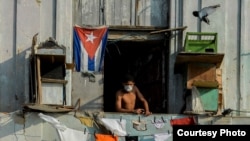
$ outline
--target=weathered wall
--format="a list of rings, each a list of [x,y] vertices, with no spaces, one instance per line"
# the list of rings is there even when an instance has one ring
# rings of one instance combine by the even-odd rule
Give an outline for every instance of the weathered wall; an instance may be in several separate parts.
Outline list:
[[[35,34],[39,32],[38,41],[43,41],[51,37],[55,38],[59,44],[63,44],[67,49],[67,62],[71,64],[72,44],[72,1],[63,0],[59,1],[55,1],[45,0],[41,1],[35,0],[31,1],[19,0],[18,1],[12,0],[8,1],[2,0],[0,2],[1,7],[0,18],[0,40],[1,44],[0,51],[1,52],[0,59],[0,84],[1,82],[0,91],[0,111],[4,111],[8,112],[13,111],[20,108],[24,103],[28,102],[29,96],[29,53],[26,51],[29,51],[32,44],[32,39]],[[69,104],[71,101],[70,97],[71,91],[71,82],[66,87]],[[71,71],[67,71],[66,79],[70,81],[71,77]]]
[[[175,61],[176,53],[183,47],[183,39],[185,32],[192,31],[210,31],[219,33],[218,52],[225,54],[222,66],[223,74],[223,91],[225,103],[225,107],[240,110],[250,110],[248,93],[250,80],[249,73],[249,41],[249,21],[247,17],[249,12],[250,1],[236,0],[212,0],[208,1],[196,0],[171,0],[170,11],[170,28],[184,26],[188,26],[183,35],[178,31],[174,32],[171,41],[171,48],[169,72],[169,91],[168,102],[169,112],[173,113],[179,110],[178,96],[182,90],[181,82],[182,78],[178,75],[173,75],[173,66]],[[39,32],[39,40],[42,41],[46,39],[50,36],[55,38],[61,44],[66,45],[68,54],[67,62],[71,63],[72,55],[72,27],[73,23],[72,8],[74,8],[72,1],[66,0],[50,1],[52,0],[35,0],[31,1],[19,0],[0,0],[0,73],[0,111],[9,112],[20,109],[22,104],[28,100],[28,79],[29,72],[27,68],[28,64],[28,58],[27,51],[31,48],[32,37]],[[14,116],[10,113],[1,115],[1,127],[0,140],[8,141],[19,140],[58,140],[55,129],[48,124],[43,122],[37,117],[37,113],[33,113],[27,114],[25,123],[19,116]],[[102,82],[102,75],[96,77],[96,83],[85,82],[85,78],[79,76],[82,74],[75,74],[72,79],[78,79],[78,86],[72,91],[72,95],[78,95],[72,99],[76,100],[81,96],[85,101],[83,92],[89,92],[91,89],[85,90],[84,86],[90,85],[95,86],[96,99],[104,86],[98,81]],[[211,23],[209,26],[204,23],[200,23],[190,14],[194,9],[198,9],[199,5],[204,6],[215,4],[221,3],[221,7],[210,17]],[[69,126],[76,129],[83,130],[84,127],[72,115],[62,114],[52,114]],[[239,118],[229,117],[230,124],[242,124],[249,123],[249,118]],[[128,19],[118,23],[134,24],[136,20],[129,22]],[[92,24],[82,21],[77,18],[77,24]],[[67,76],[70,81],[71,78],[71,72],[67,72]],[[71,94],[71,82],[67,90]],[[103,24],[98,16],[98,20],[97,24]],[[79,0],[73,2],[84,2]],[[89,17],[88,21],[93,18]],[[128,118],[136,118],[132,116]],[[113,116],[119,116],[118,114]]]
[[[249,21],[246,13],[249,13],[250,2],[243,0],[226,0],[228,1],[220,0],[212,0],[208,1],[202,0],[171,0],[170,21],[170,27],[175,28],[173,27],[185,26],[189,27],[183,32],[173,32],[173,37],[171,40],[171,49],[170,62],[169,71],[170,69],[169,90],[169,111],[172,113],[179,109],[172,108],[175,102],[175,96],[178,95],[178,89],[182,89],[181,84],[179,87],[175,87],[179,80],[173,75],[173,71],[176,54],[179,51],[183,49],[183,43],[185,36],[185,32],[218,32],[218,53],[224,53],[224,58],[221,67],[222,71],[222,75],[224,106],[226,108],[230,108],[239,110],[244,111],[250,111],[249,98],[249,85],[250,81],[249,72],[249,68],[250,66],[247,60],[249,60],[249,53],[250,51],[248,46],[249,42],[249,33],[247,32],[249,29]],[[206,6],[214,5],[219,4],[222,6],[216,10],[213,14],[209,16],[210,22],[210,26],[203,22],[201,24],[192,14],[192,12]],[[245,112],[240,114],[246,114]]]
[[[104,79],[102,74],[95,74],[94,82],[92,81],[93,79],[86,76],[83,76],[83,74],[78,72],[73,72],[72,79],[72,98],[73,104],[77,103],[78,100],[80,100],[80,107],[78,107],[82,110],[94,110],[103,111],[104,107],[103,102],[104,104],[103,97],[103,87]]]
[[[47,40],[49,36],[55,38],[58,44],[66,46],[66,63],[72,63],[72,28],[74,24],[85,25],[115,25],[160,26],[166,26],[167,22],[166,18],[167,14],[167,6],[166,1],[162,0],[152,1],[153,0],[133,1],[134,0],[126,1],[108,1],[105,0],[101,1],[78,0],[70,1],[62,0],[58,1],[44,0],[36,0],[30,1],[20,0],[16,1],[12,0],[8,1],[1,0],[0,27],[0,40],[1,44],[0,51],[1,52],[0,59],[0,111],[5,111],[9,112],[17,109],[21,109],[22,104],[29,102],[29,73],[29,58],[32,41],[33,36],[38,32],[38,43]],[[86,104],[92,103],[93,99],[89,94],[90,92],[98,100],[96,108],[102,109],[103,102],[102,97],[103,93],[102,74],[97,74],[96,77],[97,81],[94,83],[86,81],[84,77],[81,77],[81,73],[74,72],[75,76],[72,77],[72,71],[67,70],[66,77],[69,83],[66,84],[67,104],[74,105],[78,98],[82,99],[82,103],[81,107],[86,107]],[[75,87],[73,89],[70,82],[74,82]],[[73,94],[73,99],[71,96],[71,91]],[[90,87],[81,87],[87,85]],[[5,14],[7,10],[9,14]]]
[[[73,23],[78,24],[90,24],[97,25],[101,24],[118,25],[150,25],[155,26],[168,25],[167,19],[160,17],[168,15],[167,8],[161,11],[159,7],[168,7],[164,1],[138,1],[138,5],[130,1],[100,1],[79,1],[81,0],[69,1],[65,0],[55,1],[46,0],[40,1],[36,0],[30,1],[20,0],[16,1],[12,0],[7,1],[1,0],[0,3],[1,7],[0,18],[0,40],[1,44],[0,51],[0,111],[11,111],[21,108],[22,104],[28,101],[28,91],[29,87],[28,77],[29,73],[28,64],[28,56],[27,51],[30,50],[33,36],[39,32],[39,41],[43,41],[49,37],[54,37],[59,43],[67,46],[67,62],[70,63],[72,59],[72,29]],[[169,72],[169,88],[168,105],[170,114],[176,112],[180,109],[178,101],[179,93],[182,89],[181,83],[182,77],[173,75],[176,53],[182,49],[184,37],[185,33],[189,31],[195,32],[200,31],[218,32],[219,36],[218,48],[218,52],[225,54],[222,65],[223,79],[223,91],[225,108],[231,108],[241,110],[249,110],[249,96],[248,92],[250,80],[248,76],[249,72],[249,51],[248,46],[249,42],[248,38],[249,22],[247,18],[247,13],[249,13],[249,2],[242,0],[229,0],[225,1],[221,0],[212,0],[208,1],[198,0],[191,0],[187,1],[181,0],[171,1],[170,8],[170,28],[185,26],[189,26],[183,33],[179,31],[172,32]],[[210,17],[211,24],[199,23],[196,18],[192,16],[192,11],[208,5],[219,4],[222,6],[213,14]],[[126,10],[130,3],[129,13],[120,12],[124,16],[120,16],[118,11],[111,12],[115,9],[120,10]],[[67,85],[68,100],[71,101],[71,82]],[[102,11],[102,5],[107,5],[105,12],[97,14],[98,11]],[[71,71],[67,71],[67,79],[71,81]],[[97,93],[101,92],[102,86],[98,84]],[[79,95],[75,99],[82,96],[81,89],[77,90]],[[77,78],[79,82],[84,80],[84,78]],[[94,13],[91,9],[97,10]]]
[[[0,96],[0,104],[1,102],[0,111],[7,111],[7,109],[14,109],[15,107],[16,100],[14,99],[16,91],[16,87],[15,82],[17,81],[15,68],[16,60],[15,56],[16,52],[15,44],[15,31],[16,33],[15,26],[14,22],[16,10],[15,9],[15,5],[14,1],[9,1],[3,5],[3,1],[0,1],[1,3],[1,10],[0,15],[1,13],[0,28],[0,40],[1,44],[0,51]],[[9,8],[13,9],[9,11],[9,14],[5,15],[3,14]],[[16,76],[11,79],[8,79],[13,76]]]
[[[106,24],[104,25],[133,26],[155,26],[166,27],[168,24],[167,16],[168,14],[168,1],[164,0],[100,0],[95,0],[91,1],[85,0],[74,0],[74,14],[75,24],[82,25],[101,25]]]

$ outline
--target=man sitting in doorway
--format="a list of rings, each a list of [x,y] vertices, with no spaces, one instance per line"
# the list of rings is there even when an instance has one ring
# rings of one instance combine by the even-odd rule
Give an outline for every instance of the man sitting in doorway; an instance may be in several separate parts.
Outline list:
[[[151,114],[152,114],[149,110],[148,102],[146,100],[138,88],[135,84],[135,82],[133,76],[129,74],[126,74],[122,80],[122,82],[123,88],[117,91],[116,94],[116,111],[118,112],[122,112],[139,114],[143,114],[147,116]],[[136,108],[135,110],[136,103],[136,99],[138,98],[143,104],[144,108]]]

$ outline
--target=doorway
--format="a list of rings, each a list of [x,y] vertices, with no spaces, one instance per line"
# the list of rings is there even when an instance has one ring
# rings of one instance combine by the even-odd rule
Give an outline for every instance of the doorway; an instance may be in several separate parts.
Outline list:
[[[104,63],[104,111],[109,112],[115,112],[115,94],[118,89],[121,88],[120,79],[124,74],[128,73],[132,74],[135,78],[135,83],[149,103],[150,110],[154,113],[166,113],[166,107],[164,107],[164,103],[166,98],[165,86],[167,86],[164,81],[165,77],[164,73],[166,72],[165,56],[166,52],[164,45],[164,41],[145,41],[141,42],[131,41],[120,41],[115,43],[108,42],[106,49]]]

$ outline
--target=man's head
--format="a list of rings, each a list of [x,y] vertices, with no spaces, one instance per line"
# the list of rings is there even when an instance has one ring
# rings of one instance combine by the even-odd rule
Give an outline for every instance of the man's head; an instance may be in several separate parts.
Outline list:
[[[125,89],[128,93],[129,92],[133,90],[133,88],[135,82],[133,76],[129,74],[126,74],[122,80],[122,83],[124,87],[124,91]]]
[[[198,17],[199,16],[198,11],[193,11],[193,16]]]

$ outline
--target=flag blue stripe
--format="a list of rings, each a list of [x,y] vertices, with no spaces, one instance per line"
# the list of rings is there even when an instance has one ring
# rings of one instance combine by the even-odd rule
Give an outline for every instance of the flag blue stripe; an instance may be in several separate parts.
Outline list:
[[[91,71],[95,71],[99,72],[101,71],[102,63],[102,62],[104,58],[105,50],[107,41],[107,37],[108,33],[106,30],[106,32],[102,38],[102,44],[100,48],[101,50],[101,55],[100,60],[97,60],[100,62],[97,62],[99,63],[95,62],[95,58],[96,56],[92,59],[88,58],[88,70]],[[98,69],[99,70],[95,70],[95,68],[96,64],[99,64]]]
[[[88,70],[91,71],[95,71],[95,57],[92,58],[94,59],[90,59],[90,57],[88,57]]]
[[[102,62],[104,58],[105,50],[107,42],[108,34],[108,28],[107,30],[104,36],[103,35],[101,50],[102,48],[101,52],[100,63],[98,64],[100,64],[98,68],[98,71],[101,71],[102,63]]]
[[[75,68],[77,72],[80,72],[81,66],[81,43],[80,45],[81,41],[76,31],[74,30],[73,44],[74,50],[73,52],[74,54]]]

